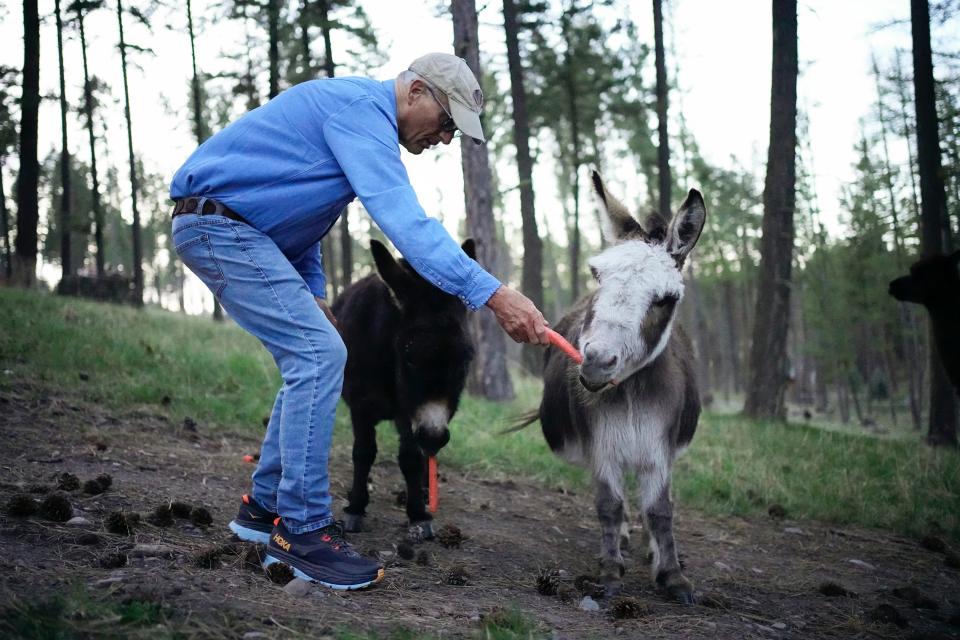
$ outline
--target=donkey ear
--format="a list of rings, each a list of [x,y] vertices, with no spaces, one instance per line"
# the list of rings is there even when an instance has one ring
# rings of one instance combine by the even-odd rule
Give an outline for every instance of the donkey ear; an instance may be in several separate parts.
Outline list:
[[[476,244],[474,238],[468,238],[462,243],[461,247],[467,256],[473,260],[476,260]]]
[[[622,241],[630,237],[640,237],[646,240],[646,235],[641,226],[629,213],[625,206],[608,193],[598,172],[593,170],[592,179],[595,191],[606,213],[606,224],[603,224],[603,234],[606,240],[612,244]]]
[[[686,257],[698,241],[704,225],[706,216],[705,206],[701,193],[695,189],[691,189],[686,199],[671,223],[668,232],[668,251],[673,255],[678,267],[682,267]]]
[[[377,270],[381,278],[387,285],[398,299],[402,299],[409,288],[411,283],[410,278],[404,269],[382,243],[374,239],[370,239],[370,247]]]

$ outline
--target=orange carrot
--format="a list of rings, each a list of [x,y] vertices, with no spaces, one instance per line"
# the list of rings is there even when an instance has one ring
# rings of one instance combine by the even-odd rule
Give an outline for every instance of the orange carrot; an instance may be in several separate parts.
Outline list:
[[[439,496],[438,483],[438,474],[437,461],[435,456],[428,456],[428,507],[430,512],[435,514],[438,509]]]
[[[582,356],[576,348],[572,345],[561,335],[555,331],[548,328],[547,331],[548,337],[552,345],[560,349],[563,353],[577,364],[581,364],[583,360]]]

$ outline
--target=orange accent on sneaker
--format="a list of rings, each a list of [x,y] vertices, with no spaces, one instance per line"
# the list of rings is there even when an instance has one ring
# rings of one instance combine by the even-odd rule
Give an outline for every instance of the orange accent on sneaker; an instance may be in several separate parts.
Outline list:
[[[378,574],[374,581],[374,583],[378,583],[383,579],[385,574],[385,569],[381,567],[378,571]]]
[[[245,495],[242,495],[242,502],[247,505],[251,504],[250,503],[250,499],[248,495],[247,494],[243,494]]]
[[[277,527],[280,523],[281,518],[278,515],[278,517],[274,519],[273,524]]]

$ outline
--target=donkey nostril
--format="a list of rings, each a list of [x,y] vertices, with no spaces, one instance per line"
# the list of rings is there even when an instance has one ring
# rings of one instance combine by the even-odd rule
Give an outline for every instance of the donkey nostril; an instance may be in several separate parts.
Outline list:
[[[613,355],[606,361],[600,365],[606,368],[611,368],[616,365],[618,361],[618,355]]]

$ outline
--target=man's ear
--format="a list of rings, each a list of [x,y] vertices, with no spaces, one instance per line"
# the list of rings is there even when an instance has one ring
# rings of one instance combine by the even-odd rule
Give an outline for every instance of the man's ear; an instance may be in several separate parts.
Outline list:
[[[407,101],[408,105],[412,105],[426,93],[426,85],[421,79],[414,79],[410,84],[407,93]]]

